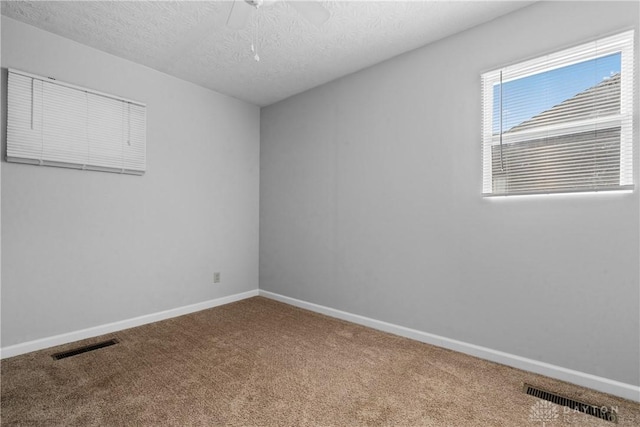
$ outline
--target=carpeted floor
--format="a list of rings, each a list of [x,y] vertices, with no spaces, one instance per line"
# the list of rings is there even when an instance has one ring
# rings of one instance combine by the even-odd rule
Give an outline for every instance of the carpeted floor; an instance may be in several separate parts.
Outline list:
[[[640,408],[639,404],[468,356],[313,313],[260,297],[256,297],[212,309],[87,340],[6,359],[1,363],[1,425],[83,426],[352,426],[543,426],[616,426],[612,423],[545,403],[522,392],[523,382],[567,395],[574,399],[605,406],[617,412],[619,426],[640,426]],[[50,356],[54,353],[101,341],[117,337],[119,344],[57,361]]]

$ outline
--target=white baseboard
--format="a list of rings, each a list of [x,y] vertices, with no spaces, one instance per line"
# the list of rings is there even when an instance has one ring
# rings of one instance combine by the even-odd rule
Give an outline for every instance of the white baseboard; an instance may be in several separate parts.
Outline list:
[[[40,339],[5,347],[0,350],[0,358],[7,358],[30,352],[110,333],[187,314],[223,305],[251,297],[258,296],[258,289],[231,295],[190,305],[128,319],[98,326]]]
[[[386,332],[455,351],[516,368],[557,379],[617,396],[634,401],[640,402],[640,387],[558,366],[468,343],[381,321],[277,294],[259,289],[259,295],[291,305]]]
[[[498,363],[568,382],[638,402],[640,402],[640,387],[581,372],[476,345],[377,320],[285,296],[262,290],[253,290],[173,309],[63,334],[5,347],[0,350],[0,358],[7,358],[34,351],[106,334],[211,308],[259,295],[291,305],[386,332],[445,348]]]

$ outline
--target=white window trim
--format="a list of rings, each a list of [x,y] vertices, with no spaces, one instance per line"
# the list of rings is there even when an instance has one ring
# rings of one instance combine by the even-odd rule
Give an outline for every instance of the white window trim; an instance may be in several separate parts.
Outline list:
[[[140,102],[10,68],[8,85],[7,142],[7,162],[137,175],[143,175],[146,170],[146,105]],[[60,116],[54,116],[60,111],[69,112],[63,116],[64,128],[59,127]],[[45,108],[44,88],[56,94],[48,98]],[[43,124],[47,113],[50,120],[46,128]]]
[[[633,140],[634,52],[634,30],[624,32],[549,54],[490,71],[482,74],[482,122],[483,196],[492,196],[492,170],[491,147],[500,144],[500,137],[493,135],[493,86],[500,83],[502,73],[504,83],[544,72],[621,52],[621,110],[619,115],[602,117],[559,125],[539,127],[534,130],[525,130],[510,134],[503,134],[502,145],[506,144],[533,139],[538,135],[553,136],[565,134],[572,130],[578,131],[596,123],[600,129],[615,127],[621,127],[620,152],[620,190],[634,189],[633,168]],[[504,79],[505,73],[509,78]]]

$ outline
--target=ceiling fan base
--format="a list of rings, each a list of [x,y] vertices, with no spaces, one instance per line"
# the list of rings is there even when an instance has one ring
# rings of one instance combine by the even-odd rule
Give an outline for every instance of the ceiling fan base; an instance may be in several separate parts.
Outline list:
[[[257,9],[264,3],[264,0],[245,0],[246,3],[253,7]]]
[[[270,6],[282,0],[234,0],[231,2],[231,9],[227,21],[227,27],[234,29],[243,29],[248,21],[252,9],[243,5],[246,4],[256,10],[262,7]],[[285,0],[282,2],[286,3],[294,9],[305,19],[312,24],[318,27],[322,26],[330,17],[330,12],[323,6],[319,0],[298,1],[292,0]]]

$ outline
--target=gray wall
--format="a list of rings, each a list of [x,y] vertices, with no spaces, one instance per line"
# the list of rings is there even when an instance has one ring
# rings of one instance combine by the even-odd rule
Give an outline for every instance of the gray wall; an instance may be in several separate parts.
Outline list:
[[[147,103],[147,173],[141,177],[6,163],[2,162],[2,347],[187,305],[258,288],[259,108],[11,20],[2,16],[2,46],[3,90],[8,66]],[[213,271],[221,271],[222,284],[212,285]],[[3,114],[2,132],[3,148],[6,129]]]
[[[574,2],[566,3],[540,3],[268,107],[261,111],[260,289],[631,384],[639,385],[639,193],[487,200],[481,197],[480,74],[484,71],[634,27],[638,42],[639,3]],[[637,98],[635,144],[638,148]]]

